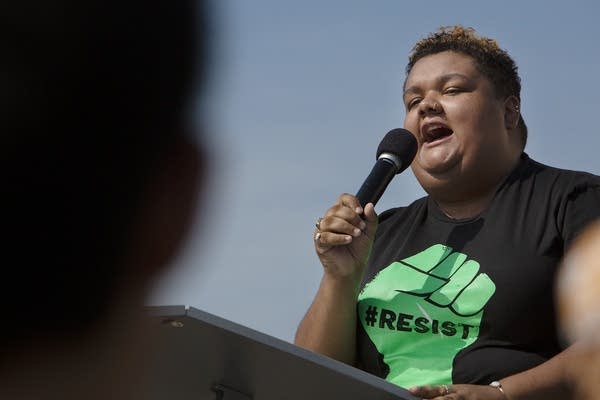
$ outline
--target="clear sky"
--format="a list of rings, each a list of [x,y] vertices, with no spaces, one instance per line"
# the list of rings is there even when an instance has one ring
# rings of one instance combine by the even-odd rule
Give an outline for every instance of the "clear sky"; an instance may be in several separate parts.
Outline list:
[[[522,81],[522,112],[529,129],[528,155],[543,163],[600,174],[600,88],[600,3],[589,1],[501,1],[301,0],[217,0],[217,54],[210,98],[212,126],[210,151],[213,158],[212,180],[204,209],[199,211],[187,243],[172,271],[163,277],[149,304],[184,304],[198,308],[287,341],[292,341],[295,329],[316,292],[322,272],[311,242],[315,222],[342,192],[355,193],[374,163],[376,146],[387,131],[403,124],[402,86],[408,53],[416,41],[441,26],[460,24],[474,28],[481,34],[493,38],[517,60]],[[395,178],[375,209],[379,211],[405,204],[425,195],[409,170]]]

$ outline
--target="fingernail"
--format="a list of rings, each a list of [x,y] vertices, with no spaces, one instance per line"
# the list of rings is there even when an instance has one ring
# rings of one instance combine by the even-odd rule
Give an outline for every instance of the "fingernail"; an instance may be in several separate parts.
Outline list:
[[[361,221],[359,225],[360,229],[363,230],[366,228],[366,223],[363,221]]]
[[[343,239],[347,242],[351,242],[352,238],[352,236],[347,236]]]
[[[360,229],[356,228],[353,231],[353,236],[355,236],[356,237],[360,235],[361,231]]]
[[[355,211],[357,212],[355,213],[361,214],[363,212],[362,207],[356,207]]]

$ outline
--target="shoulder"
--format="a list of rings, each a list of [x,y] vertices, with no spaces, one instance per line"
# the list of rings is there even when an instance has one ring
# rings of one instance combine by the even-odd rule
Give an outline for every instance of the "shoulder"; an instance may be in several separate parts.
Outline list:
[[[537,191],[537,195],[532,198],[537,205],[547,205],[549,215],[554,219],[556,226],[567,246],[582,229],[593,220],[600,218],[600,177],[591,173],[552,167],[531,160],[531,164],[535,172],[531,191]]]
[[[561,198],[566,198],[571,197],[583,192],[600,190],[600,176],[585,172],[554,167],[535,161],[524,154],[521,166],[519,166],[516,172],[511,178],[515,181],[525,184],[533,184],[532,189],[539,190]]]
[[[591,173],[583,171],[573,170],[560,168],[547,165],[527,157],[527,161],[530,167],[535,170],[538,174],[555,177],[564,181],[583,182],[599,185],[600,183],[600,177]]]

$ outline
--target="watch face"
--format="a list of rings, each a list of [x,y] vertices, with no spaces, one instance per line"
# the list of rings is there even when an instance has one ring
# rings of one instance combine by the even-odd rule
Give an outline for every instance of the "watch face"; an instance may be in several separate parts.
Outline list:
[[[490,386],[494,387],[501,391],[503,394],[504,392],[501,383],[498,381],[494,381],[490,383]]]

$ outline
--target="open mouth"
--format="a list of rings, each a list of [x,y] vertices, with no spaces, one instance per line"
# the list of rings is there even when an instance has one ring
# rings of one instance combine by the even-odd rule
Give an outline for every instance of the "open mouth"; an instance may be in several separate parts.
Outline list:
[[[453,134],[453,131],[449,128],[444,126],[438,125],[440,126],[433,126],[429,127],[423,131],[423,137],[424,143],[432,143],[447,137]]]

